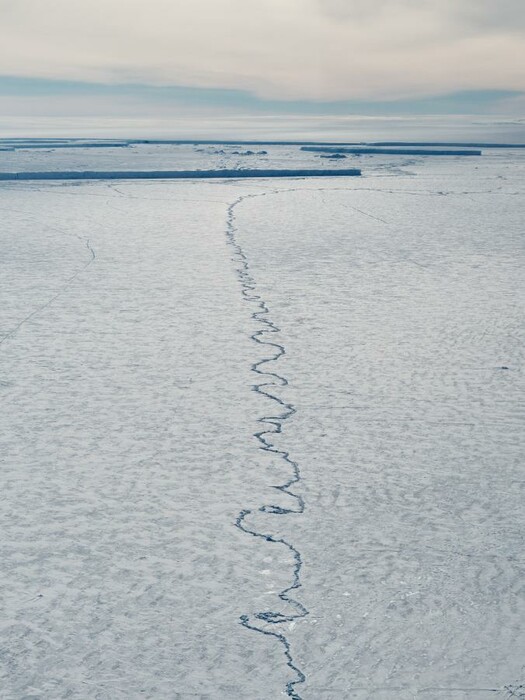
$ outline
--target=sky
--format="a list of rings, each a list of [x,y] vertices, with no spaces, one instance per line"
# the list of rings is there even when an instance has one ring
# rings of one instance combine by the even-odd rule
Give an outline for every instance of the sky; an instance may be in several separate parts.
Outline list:
[[[365,115],[472,114],[520,117],[525,113],[525,0],[0,0],[0,113],[5,117],[177,117],[224,118],[230,115]]]

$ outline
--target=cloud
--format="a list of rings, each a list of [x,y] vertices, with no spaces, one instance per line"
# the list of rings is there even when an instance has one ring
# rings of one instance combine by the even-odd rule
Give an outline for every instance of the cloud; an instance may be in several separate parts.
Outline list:
[[[248,90],[264,99],[304,100],[401,99],[466,90],[500,89],[521,91],[525,89],[525,19],[522,0],[148,0],[0,0],[0,74],[7,75],[114,83],[136,83]]]

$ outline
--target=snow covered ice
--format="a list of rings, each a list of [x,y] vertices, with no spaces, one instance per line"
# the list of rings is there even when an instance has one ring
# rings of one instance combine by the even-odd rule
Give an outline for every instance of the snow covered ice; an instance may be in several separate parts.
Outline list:
[[[289,146],[266,146],[267,154],[238,156],[239,146],[143,146],[134,148],[8,151],[2,154],[2,170],[276,167],[361,167],[362,178],[233,181],[1,183],[0,366],[2,487],[0,493],[1,561],[0,694],[2,698],[271,700],[287,696],[309,700],[478,700],[523,696],[525,679],[523,379],[523,238],[524,151],[484,149],[482,158],[355,155],[339,164]],[[265,436],[277,451],[263,450],[256,436],[286,405],[296,411],[279,422],[281,432]],[[294,584],[295,552],[300,553],[299,584],[283,598],[278,596]],[[288,490],[274,489],[292,480],[293,470],[282,454],[298,465],[298,477]],[[282,404],[251,389],[264,381]],[[278,359],[258,367],[274,377],[258,377],[253,365],[276,354]],[[245,528],[270,537],[255,537],[235,525],[246,510]],[[261,300],[269,311],[254,318]]]

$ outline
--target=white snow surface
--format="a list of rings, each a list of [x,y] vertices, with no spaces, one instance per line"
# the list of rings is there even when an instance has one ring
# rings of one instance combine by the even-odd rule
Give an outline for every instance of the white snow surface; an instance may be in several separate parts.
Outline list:
[[[525,696],[525,611],[523,383],[523,208],[525,152],[490,151],[479,159],[361,156],[362,178],[221,182],[1,183],[0,330],[1,549],[0,696],[6,699],[152,699],[269,700],[290,696],[309,700],[480,700]],[[264,326],[252,317],[254,302],[242,297],[239,258],[227,237],[228,213],[257,289],[279,331],[269,338],[286,352],[264,368],[286,378],[271,391],[297,410],[270,441],[298,464],[301,478],[289,489],[305,500],[303,514],[257,513],[265,503],[291,509],[293,498],[273,488],[292,477],[285,461],[259,448],[260,418],[280,414],[276,402],[251,390],[260,380],[250,367],[273,353],[250,337]],[[291,542],[301,556],[300,587],[290,593],[309,613],[290,622],[259,626],[285,637],[304,683],[289,666],[280,639],[241,626],[240,616],[271,610],[293,617],[293,609],[277,596],[293,583],[294,559],[284,545],[248,535],[234,524],[245,509],[252,530]],[[99,167],[111,155],[111,168],[127,168],[128,149],[78,149],[52,155],[63,169]],[[218,158],[188,145],[183,166],[210,167]],[[2,153],[2,170],[38,169],[20,152]],[[288,146],[270,158],[299,166],[315,157]],[[151,146],[148,163],[171,168],[173,147]],[[35,150],[39,170],[49,154]]]

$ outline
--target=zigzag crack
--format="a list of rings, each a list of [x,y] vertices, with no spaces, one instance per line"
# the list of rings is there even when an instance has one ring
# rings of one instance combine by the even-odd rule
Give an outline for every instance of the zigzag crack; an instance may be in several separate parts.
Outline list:
[[[292,459],[287,451],[277,449],[268,437],[282,432],[283,423],[297,412],[295,407],[272,393],[268,388],[277,386],[286,387],[289,381],[283,376],[263,368],[270,362],[274,362],[287,353],[283,345],[265,339],[266,334],[280,332],[279,328],[270,320],[268,305],[256,291],[257,285],[251,273],[247,255],[237,240],[237,229],[235,223],[235,209],[246,199],[265,195],[270,193],[259,193],[240,197],[228,206],[226,236],[235,254],[233,259],[238,265],[236,272],[241,285],[243,299],[257,307],[250,316],[263,327],[250,336],[253,341],[275,351],[271,355],[251,364],[251,371],[269,381],[253,384],[252,390],[277,404],[283,409],[280,414],[260,417],[257,421],[266,427],[254,433],[260,449],[277,456],[289,467],[291,474],[285,483],[273,486],[277,490],[291,497],[296,506],[288,508],[273,504],[262,505],[257,512],[276,515],[301,514],[305,511],[304,499],[290,489],[301,480],[299,465]],[[302,700],[296,689],[297,685],[305,682],[306,676],[296,664],[293,657],[290,642],[282,632],[269,630],[256,625],[257,621],[271,625],[292,622],[308,615],[308,611],[301,603],[290,596],[291,592],[301,587],[300,575],[303,562],[299,550],[283,538],[250,528],[245,519],[254,512],[247,509],[240,512],[234,524],[241,530],[254,537],[285,546],[292,555],[294,563],[291,585],[279,593],[279,599],[296,611],[290,614],[274,611],[262,611],[254,614],[255,624],[246,613],[239,618],[245,628],[276,638],[283,645],[287,665],[297,677],[286,684],[286,693],[293,700]]]

